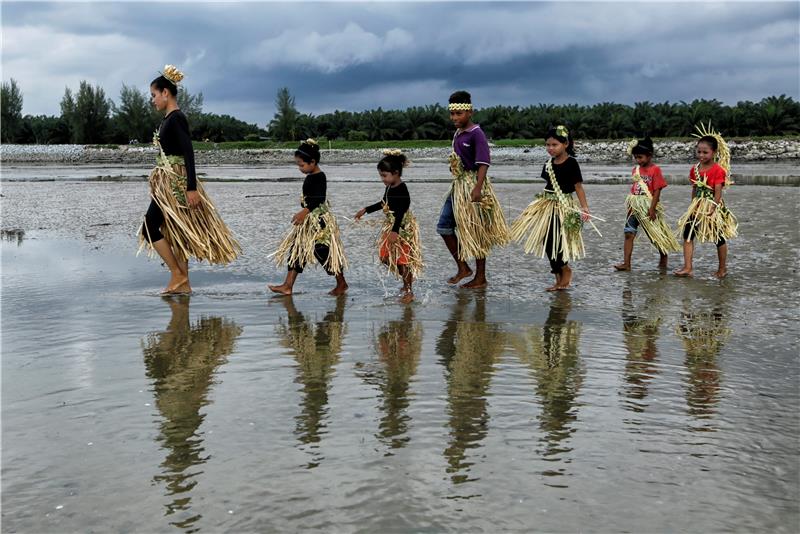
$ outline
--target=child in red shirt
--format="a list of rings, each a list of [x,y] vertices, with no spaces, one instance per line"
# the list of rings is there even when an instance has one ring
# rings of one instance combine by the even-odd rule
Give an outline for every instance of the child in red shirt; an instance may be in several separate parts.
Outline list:
[[[644,140],[635,140],[630,144],[629,153],[633,155],[637,164],[632,173],[634,182],[626,200],[627,216],[625,227],[624,256],[623,262],[614,266],[617,271],[627,271],[631,269],[631,259],[634,242],[640,225],[660,255],[659,269],[667,269],[668,252],[679,250],[679,246],[664,217],[663,209],[659,203],[661,190],[667,186],[660,168],[652,162],[654,149],[652,140],[647,136]]]
[[[690,172],[690,180],[693,186],[692,193],[693,198],[687,211],[678,222],[678,227],[683,233],[684,266],[673,273],[677,276],[687,277],[693,274],[693,263],[694,239],[697,235],[701,242],[716,242],[718,256],[718,270],[713,274],[718,278],[724,278],[727,274],[726,262],[728,249],[726,240],[737,235],[738,224],[734,215],[724,204],[722,198],[723,188],[729,184],[730,154],[727,144],[717,132],[698,127],[701,135],[696,148],[698,162]]]

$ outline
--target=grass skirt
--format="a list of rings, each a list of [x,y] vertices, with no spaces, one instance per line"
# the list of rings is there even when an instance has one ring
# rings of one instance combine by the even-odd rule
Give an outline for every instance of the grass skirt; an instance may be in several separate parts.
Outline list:
[[[400,239],[393,245],[389,245],[387,240],[394,224],[394,216],[391,212],[387,212],[377,242],[380,259],[385,260],[390,273],[401,279],[398,265],[407,265],[415,279],[419,277],[423,269],[422,253],[419,224],[411,211],[407,211],[403,219],[403,223],[398,234]]]
[[[629,194],[626,199],[626,206],[629,211],[638,221],[640,227],[653,245],[662,255],[680,250],[680,246],[667,222],[666,221],[663,208],[659,202],[656,207],[656,220],[654,221],[649,218],[648,214],[651,202],[651,198],[646,195],[631,195]]]
[[[702,243],[707,242],[718,243],[722,237],[727,240],[737,236],[738,222],[733,213],[722,203],[715,209],[713,215],[709,215],[709,211],[714,205],[712,199],[702,195],[694,197],[687,210],[678,222],[678,237],[682,239],[685,226],[689,223],[690,229],[687,241],[696,238]]]
[[[317,263],[314,252],[315,244],[323,244],[329,246],[329,255],[323,267],[327,271],[336,275],[340,274],[348,267],[338,225],[327,201],[307,215],[300,225],[292,225],[274,253],[274,260],[277,265],[305,265]]]
[[[555,260],[558,252],[562,253],[563,261],[567,262],[585,257],[585,250],[581,231],[582,225],[579,213],[560,203],[554,193],[544,192],[537,195],[534,201],[530,203],[514,222],[511,228],[511,238],[515,241],[524,243],[524,250],[526,254],[534,253],[542,258],[547,257],[547,246],[548,236],[552,230],[553,236],[552,259]],[[570,207],[577,209],[578,205],[573,196],[566,196]]]
[[[453,177],[450,193],[453,199],[453,210],[456,223],[456,235],[458,239],[458,258],[463,261],[474,258],[480,259],[487,258],[492,247],[506,245],[510,240],[509,230],[502,210],[489,177],[485,178],[482,189],[482,198],[480,202],[472,202],[472,191],[477,182],[477,172],[464,170],[459,157],[453,153],[451,157],[451,170]]]
[[[201,261],[205,260],[212,264],[226,264],[234,261],[241,252],[241,247],[221,218],[199,180],[197,180],[197,192],[201,198],[200,206],[196,208],[189,208],[186,201],[186,189],[187,185],[186,170],[180,158],[161,155],[158,164],[151,172],[149,178],[151,196],[163,213],[164,221],[161,232],[172,248],[178,261],[183,262],[193,257]],[[154,251],[146,225],[142,224],[139,233],[139,252],[147,246],[150,256]]]

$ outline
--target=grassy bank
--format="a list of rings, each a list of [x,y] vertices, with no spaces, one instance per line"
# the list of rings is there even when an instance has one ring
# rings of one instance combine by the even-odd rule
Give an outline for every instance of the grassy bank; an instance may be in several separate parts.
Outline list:
[[[393,148],[410,149],[441,148],[449,147],[451,143],[450,139],[444,140],[361,141],[346,141],[342,140],[330,141],[321,140],[320,144],[322,149],[348,150]],[[193,141],[195,150],[267,149],[295,149],[299,142],[251,141],[212,143]],[[534,139],[511,139],[491,140],[494,145],[500,147],[521,147],[544,146],[544,139],[538,138]],[[799,140],[800,136],[768,136],[760,137],[729,138],[729,141],[741,142],[752,141],[783,140]],[[674,141],[689,142],[695,139],[690,137],[680,138],[655,138],[654,143]],[[577,142],[595,143],[608,142],[618,142],[623,140],[617,139],[578,140]]]

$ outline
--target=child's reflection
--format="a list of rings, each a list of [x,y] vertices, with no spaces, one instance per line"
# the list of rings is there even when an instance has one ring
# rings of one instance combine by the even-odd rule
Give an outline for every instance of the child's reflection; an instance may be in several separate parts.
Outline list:
[[[303,397],[301,403],[301,412],[296,418],[296,434],[302,448],[308,448],[313,458],[308,464],[308,468],[317,467],[322,459],[318,445],[325,431],[328,408],[328,391],[339,359],[346,330],[344,315],[346,297],[341,295],[336,298],[334,310],[329,311],[319,322],[312,322],[295,308],[293,297],[289,295],[281,298],[287,312],[287,318],[276,326],[277,332],[283,346],[290,350],[298,364],[295,382],[300,384]]]

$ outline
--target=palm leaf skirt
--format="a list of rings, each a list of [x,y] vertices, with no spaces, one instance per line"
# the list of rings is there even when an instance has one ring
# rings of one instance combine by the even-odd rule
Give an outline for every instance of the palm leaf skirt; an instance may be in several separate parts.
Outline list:
[[[645,195],[631,195],[629,194],[626,199],[626,206],[629,211],[638,221],[640,227],[651,243],[660,253],[665,254],[680,250],[680,246],[674,235],[672,230],[666,220],[663,208],[659,202],[656,207],[656,220],[651,220],[648,215],[651,199]]]
[[[298,225],[292,225],[273,254],[274,260],[277,265],[294,265],[298,264],[303,266],[317,263],[314,253],[315,244],[323,244],[329,246],[329,254],[323,268],[334,274],[341,274],[347,267],[347,261],[341,239],[339,227],[327,201],[306,216],[302,224]]]
[[[702,243],[707,242],[718,243],[721,238],[728,239],[738,236],[738,222],[734,214],[722,203],[715,209],[713,214],[709,215],[710,209],[714,206],[713,200],[705,196],[695,196],[684,215],[678,220],[677,235],[682,238],[685,225],[690,225],[687,241],[696,238]]]
[[[505,217],[494,190],[489,177],[485,178],[482,189],[482,198],[480,202],[472,202],[472,191],[477,182],[474,171],[457,177],[452,183],[451,190],[453,201],[453,209],[456,222],[456,235],[458,239],[458,258],[463,261],[474,258],[480,259],[486,258],[493,247],[506,245],[510,240],[509,229],[506,222]]]
[[[553,244],[552,251],[554,255],[561,251],[564,262],[580,259],[586,255],[581,230],[582,226],[579,213],[560,203],[554,193],[540,193],[525,209],[513,223],[511,229],[511,240],[524,243],[524,250],[526,254],[533,253],[543,258],[547,257],[546,245],[549,232],[553,232]],[[570,206],[577,209],[578,204],[571,195],[566,197]]]
[[[150,172],[149,179],[151,196],[163,213],[165,221],[160,231],[172,248],[178,261],[186,261],[192,257],[201,261],[205,260],[212,264],[227,264],[236,259],[241,252],[241,247],[218,213],[199,180],[197,182],[197,191],[201,199],[200,206],[196,208],[189,208],[186,202],[186,170],[183,165],[166,163],[157,166]],[[139,231],[139,252],[147,246],[149,255],[153,255],[152,241],[147,230],[146,224],[142,224]]]
[[[389,272],[398,278],[401,278],[398,267],[398,261],[402,259],[410,270],[415,280],[421,275],[423,268],[422,251],[419,224],[411,211],[407,211],[403,219],[403,223],[398,234],[400,239],[393,245],[389,245],[387,240],[394,224],[394,215],[389,212],[385,218],[376,244],[380,255],[381,251],[388,250],[386,261]]]

